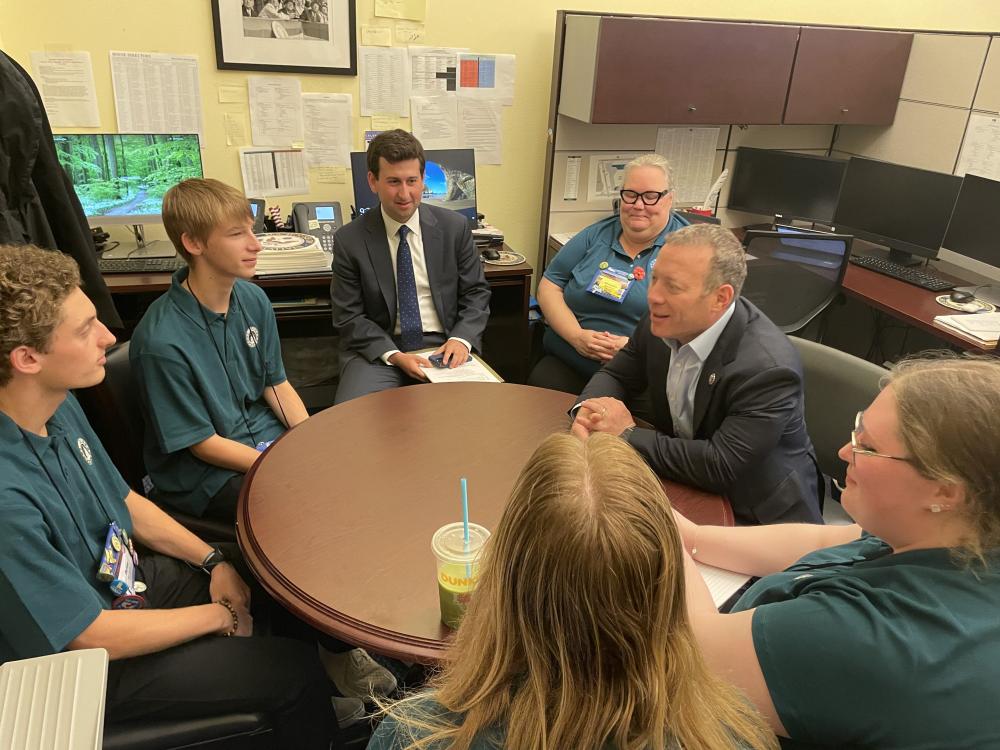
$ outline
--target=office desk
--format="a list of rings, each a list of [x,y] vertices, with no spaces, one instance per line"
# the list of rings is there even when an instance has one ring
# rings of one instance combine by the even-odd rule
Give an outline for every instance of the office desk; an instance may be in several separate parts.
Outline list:
[[[495,266],[484,263],[484,272],[491,289],[490,316],[483,342],[483,356],[506,381],[522,382],[526,379],[529,351],[528,310],[533,269],[527,262],[512,266]],[[332,325],[329,291],[332,273],[253,278],[252,282],[263,288],[274,303],[281,337],[310,336],[329,337],[335,335]],[[104,278],[122,317],[131,323],[126,330],[129,335],[151,301],[170,286],[171,274],[107,274]]]
[[[568,429],[567,411],[575,399],[571,394],[512,384],[458,383],[408,386],[362,397],[319,413],[279,439],[247,474],[237,516],[237,534],[247,562],[269,593],[304,621],[338,638],[402,660],[434,663],[441,658],[451,632],[441,624],[431,537],[437,527],[461,519],[459,478],[468,477],[471,520],[494,530],[519,471],[544,436]],[[667,489],[676,507],[701,523],[732,524],[732,512],[721,498],[670,484]]]

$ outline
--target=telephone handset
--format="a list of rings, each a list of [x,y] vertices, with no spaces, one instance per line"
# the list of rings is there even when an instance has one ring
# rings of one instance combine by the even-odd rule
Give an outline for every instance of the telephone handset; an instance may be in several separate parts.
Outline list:
[[[335,232],[343,225],[341,207],[339,202],[299,202],[292,205],[292,220],[294,231],[309,234],[317,238],[322,249],[329,253],[334,253],[334,244],[333,239]]]
[[[265,229],[264,221],[266,212],[264,199],[247,199],[253,219],[253,227],[252,231],[256,234],[264,233]]]

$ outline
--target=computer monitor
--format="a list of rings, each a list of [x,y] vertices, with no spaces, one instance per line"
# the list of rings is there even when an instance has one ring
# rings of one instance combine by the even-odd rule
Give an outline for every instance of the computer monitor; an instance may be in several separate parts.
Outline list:
[[[154,134],[55,134],[54,140],[59,160],[69,176],[90,224],[132,224],[140,248],[125,250],[131,256],[173,255],[174,251],[170,242],[144,243],[142,223],[159,222],[163,196],[168,189],[187,178],[199,178],[203,176],[199,139],[197,134],[174,135]]]
[[[943,243],[944,248],[992,266],[1000,267],[1000,204],[1000,182],[968,173],[963,181]]]
[[[727,209],[769,215],[786,220],[798,219],[828,223],[832,220],[837,204],[837,199],[847,162],[829,157],[793,153],[785,151],[739,147],[737,151]]]
[[[425,151],[426,161],[422,202],[436,206],[450,209],[462,214],[475,224],[477,215],[474,149],[441,149]],[[363,152],[351,152],[351,163],[354,191],[355,209],[359,215],[379,205],[378,197],[370,188],[368,182],[367,154]]]
[[[852,156],[848,163],[834,220],[836,231],[852,234],[856,237],[889,247],[891,260],[904,264],[913,264],[913,255],[925,258],[935,258],[943,241],[962,180],[959,176]]]

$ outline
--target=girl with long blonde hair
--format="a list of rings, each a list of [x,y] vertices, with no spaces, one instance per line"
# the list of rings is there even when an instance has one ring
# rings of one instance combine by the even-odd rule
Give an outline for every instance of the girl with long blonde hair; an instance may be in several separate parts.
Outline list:
[[[669,504],[658,480],[631,447],[617,437],[597,433],[584,443],[568,435],[552,435],[539,446],[518,477],[501,519],[486,548],[480,582],[442,670],[423,692],[391,706],[368,748],[380,750],[460,750],[505,747],[521,750],[609,748],[615,750],[663,749],[777,748],[776,739],[738,691],[709,674],[687,621],[681,540]]]

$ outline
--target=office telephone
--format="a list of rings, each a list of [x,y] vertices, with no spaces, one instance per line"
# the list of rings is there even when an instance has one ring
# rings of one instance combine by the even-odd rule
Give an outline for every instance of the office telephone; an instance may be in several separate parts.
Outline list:
[[[292,205],[292,222],[294,231],[311,235],[317,238],[322,249],[330,254],[334,252],[333,238],[335,233],[342,225],[342,212],[339,202],[299,202]]]

